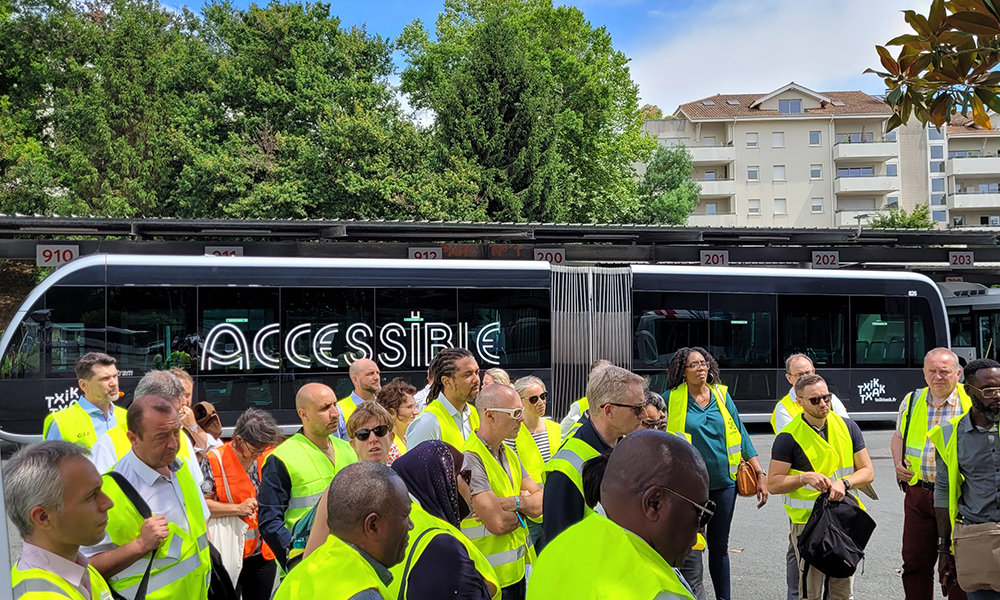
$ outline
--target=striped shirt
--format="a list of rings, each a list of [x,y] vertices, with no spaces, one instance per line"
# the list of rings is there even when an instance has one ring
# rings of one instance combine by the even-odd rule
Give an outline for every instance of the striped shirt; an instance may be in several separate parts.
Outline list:
[[[927,396],[927,430],[944,423],[959,415],[962,411],[957,388],[938,406],[933,405],[929,389]],[[931,483],[935,481],[936,474],[935,449],[930,439],[926,439],[921,455],[920,480]],[[912,392],[901,405],[897,419],[896,431],[902,437],[904,433],[902,429],[903,420],[909,408],[909,402],[913,400]]]
[[[547,428],[543,428],[543,430],[539,432],[531,434],[544,462],[548,461],[551,455],[548,432]]]

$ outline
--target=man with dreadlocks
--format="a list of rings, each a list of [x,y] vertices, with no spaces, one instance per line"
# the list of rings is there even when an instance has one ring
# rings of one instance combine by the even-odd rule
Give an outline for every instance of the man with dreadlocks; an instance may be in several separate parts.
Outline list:
[[[414,447],[426,440],[440,440],[459,448],[463,447],[466,439],[479,427],[478,414],[468,406],[477,396],[481,386],[478,362],[469,350],[462,348],[447,348],[438,353],[431,362],[429,368],[431,383],[428,398],[434,398],[409,426],[406,434],[408,447]]]

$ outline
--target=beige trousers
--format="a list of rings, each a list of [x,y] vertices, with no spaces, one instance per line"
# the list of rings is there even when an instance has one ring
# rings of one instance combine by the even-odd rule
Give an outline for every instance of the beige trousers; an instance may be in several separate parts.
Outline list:
[[[801,572],[803,564],[798,549],[798,539],[805,527],[805,524],[791,523],[790,540],[795,552],[796,559],[799,565],[800,574],[799,581],[799,600],[824,600],[823,595],[824,582],[829,580],[829,600],[853,600],[853,577],[845,578],[830,578],[810,566],[805,578],[807,586],[803,587],[803,578]]]

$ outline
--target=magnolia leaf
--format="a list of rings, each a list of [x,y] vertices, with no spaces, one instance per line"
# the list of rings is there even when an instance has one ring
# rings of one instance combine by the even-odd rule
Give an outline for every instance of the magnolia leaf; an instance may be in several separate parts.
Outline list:
[[[894,38],[886,43],[887,46],[893,46],[897,45],[912,44],[917,43],[923,40],[918,36],[910,34],[905,34]]]
[[[978,88],[975,93],[978,98],[987,106],[996,113],[1000,114],[1000,97],[993,91],[983,88]]]
[[[1000,35],[1000,23],[992,15],[970,12],[960,12],[952,15],[947,18],[947,23],[950,28],[963,31],[977,35],[991,37]]]
[[[894,113],[895,114],[891,115],[887,123],[887,131],[891,131],[901,126],[902,125],[902,121],[899,115]]]
[[[881,62],[888,72],[894,75],[899,75],[900,71],[900,66],[892,57],[887,49],[882,46],[876,46],[876,49],[881,58]]]
[[[904,16],[907,23],[909,23],[920,36],[925,39],[931,37],[933,33],[930,28],[926,18],[922,15],[911,10],[904,11]]]
[[[933,0],[928,18],[929,25],[933,32],[940,32],[944,26],[945,18],[945,10],[943,0]]]
[[[985,129],[991,129],[991,122],[985,108],[983,101],[978,96],[974,96],[972,104],[973,110],[973,119],[976,125]]]
[[[910,66],[908,70],[908,74],[917,75],[923,72],[931,63],[932,59],[932,55],[928,53],[924,53],[919,56]]]

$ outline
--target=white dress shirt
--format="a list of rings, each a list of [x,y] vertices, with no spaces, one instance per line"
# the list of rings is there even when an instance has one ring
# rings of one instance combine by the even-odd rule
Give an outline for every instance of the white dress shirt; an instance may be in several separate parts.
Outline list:
[[[108,472],[119,460],[112,439],[106,434],[101,436],[91,449],[89,458],[101,474]],[[189,443],[187,456],[178,456],[189,469],[196,483],[200,487],[204,480],[203,474],[193,448],[193,444]]]
[[[414,398],[416,405],[418,413],[423,411],[426,406],[427,402],[427,398],[429,394],[430,388],[430,384],[423,386],[425,387],[415,393]]]
[[[442,440],[441,428],[436,416],[426,411],[422,411],[408,427],[406,435],[408,449],[415,447],[420,443],[429,440]],[[467,403],[462,411],[458,411],[442,392],[437,398],[455,422],[465,440],[473,433],[470,418],[472,407]]]

